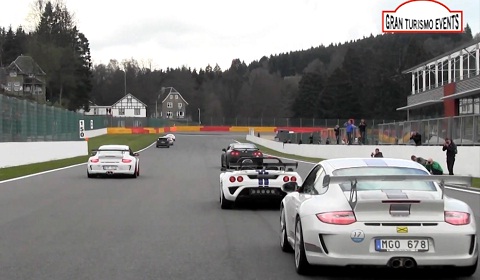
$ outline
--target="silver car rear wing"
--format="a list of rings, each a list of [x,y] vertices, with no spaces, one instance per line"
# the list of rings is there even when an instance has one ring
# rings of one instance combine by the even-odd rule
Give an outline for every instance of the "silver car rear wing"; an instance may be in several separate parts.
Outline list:
[[[357,182],[373,181],[377,182],[382,181],[429,181],[438,183],[442,192],[442,200],[445,192],[445,184],[452,184],[470,186],[472,185],[472,176],[442,175],[353,175],[337,176],[325,175],[322,186],[327,187],[331,184],[351,183],[351,187],[349,197],[349,203],[353,210],[357,202]]]

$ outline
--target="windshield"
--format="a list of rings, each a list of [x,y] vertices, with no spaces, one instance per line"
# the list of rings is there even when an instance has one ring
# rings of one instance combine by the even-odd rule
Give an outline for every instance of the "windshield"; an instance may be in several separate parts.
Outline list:
[[[372,181],[368,182],[357,182],[357,191],[374,190],[407,190],[430,191],[436,191],[436,188],[433,182],[423,181]],[[350,168],[340,169],[333,171],[333,175],[341,176],[364,175],[430,175],[427,172],[419,169],[396,167],[356,167],[354,168]],[[351,187],[350,183],[340,184],[343,191],[350,191]]]
[[[258,149],[255,145],[251,144],[236,144],[231,147],[234,149]]]

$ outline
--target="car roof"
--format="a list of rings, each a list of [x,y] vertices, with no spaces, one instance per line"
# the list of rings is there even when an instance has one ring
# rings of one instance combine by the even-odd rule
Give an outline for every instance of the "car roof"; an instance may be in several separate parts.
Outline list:
[[[102,145],[96,150],[128,150],[130,149],[128,145]]]
[[[251,143],[233,143],[230,145],[234,148],[258,148],[255,144]]]
[[[333,171],[338,169],[358,167],[398,167],[418,169],[422,170],[426,170],[423,166],[418,163],[411,160],[400,159],[390,158],[338,158],[334,159],[329,159],[319,162],[324,166]]]

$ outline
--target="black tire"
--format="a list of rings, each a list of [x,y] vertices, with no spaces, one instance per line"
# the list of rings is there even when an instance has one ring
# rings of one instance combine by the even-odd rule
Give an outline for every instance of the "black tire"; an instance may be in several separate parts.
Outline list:
[[[281,210],[280,221],[280,245],[283,252],[289,252],[287,253],[293,252],[293,249],[288,241],[286,229],[286,223],[284,209],[282,206]]]
[[[234,204],[234,202],[227,200],[226,200],[222,190],[221,189],[221,194],[220,201],[221,209],[232,209]]]
[[[311,271],[311,266],[308,262],[307,258],[306,258],[304,242],[303,237],[303,232],[300,218],[298,217],[297,217],[295,229],[295,244],[294,248],[295,256],[295,267],[298,274],[303,275],[308,275]]]
[[[90,178],[94,178],[95,176],[94,175],[89,173],[87,169],[87,177]]]

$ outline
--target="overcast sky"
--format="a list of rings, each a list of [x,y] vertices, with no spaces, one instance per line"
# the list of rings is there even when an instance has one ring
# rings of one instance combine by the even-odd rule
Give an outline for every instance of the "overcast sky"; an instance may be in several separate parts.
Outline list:
[[[248,64],[262,57],[324,45],[347,41],[381,33],[381,20],[382,10],[392,10],[405,1],[393,0],[202,0],[137,0],[133,1],[119,0],[63,0],[70,13],[74,15],[78,28],[89,40],[93,62],[107,64],[111,60],[135,59],[143,66],[159,69],[174,68],[184,66],[198,69],[217,64],[224,70],[230,67],[232,59],[239,58]],[[0,26],[5,27],[30,26],[27,20],[33,0],[14,0],[1,2]],[[442,0],[451,10],[464,10],[464,21],[471,26],[474,35],[480,31],[480,0]]]

